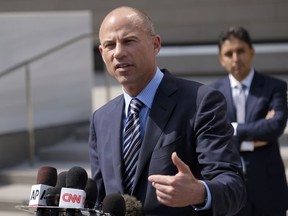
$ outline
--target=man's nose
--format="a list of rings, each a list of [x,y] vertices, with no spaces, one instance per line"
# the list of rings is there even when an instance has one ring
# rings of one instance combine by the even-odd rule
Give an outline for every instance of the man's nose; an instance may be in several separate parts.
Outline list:
[[[233,61],[238,61],[239,57],[238,53],[236,52],[234,52],[232,56]]]
[[[125,48],[121,43],[117,43],[115,48],[114,57],[116,58],[120,58],[124,56],[125,56],[126,50],[125,52]]]

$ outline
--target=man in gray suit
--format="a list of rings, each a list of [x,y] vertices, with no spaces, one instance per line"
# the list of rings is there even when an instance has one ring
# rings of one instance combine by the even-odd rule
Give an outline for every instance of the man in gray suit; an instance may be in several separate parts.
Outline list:
[[[157,66],[156,57],[160,50],[161,44],[160,36],[156,34],[152,23],[148,16],[139,10],[131,7],[121,7],[113,10],[105,17],[100,27],[99,35],[100,43],[99,49],[109,74],[118,80],[122,87],[123,93],[94,112],[91,121],[89,143],[89,147],[92,175],[96,182],[98,190],[97,197],[97,204],[101,203],[105,196],[113,193],[128,194],[135,196],[142,204],[146,215],[184,216],[197,215],[234,215],[242,208],[246,199],[246,193],[242,173],[240,157],[235,146],[231,145],[233,129],[227,119],[225,99],[221,93],[207,86],[191,81],[176,78],[166,70],[160,70]],[[127,152],[131,147],[134,151]]]
[[[212,86],[221,91],[225,96],[228,106],[228,117],[234,127],[235,131],[233,139],[233,143],[238,149],[245,163],[244,167],[246,171],[248,200],[247,205],[242,214],[248,216],[285,216],[288,205],[288,191],[285,170],[280,153],[278,140],[285,128],[287,120],[287,83],[281,80],[270,77],[259,73],[252,67],[252,63],[255,51],[252,45],[248,31],[241,27],[232,27],[220,33],[219,40],[219,59],[221,64],[227,71],[229,75],[222,79],[215,82]],[[245,87],[243,91],[244,100],[243,109],[239,103],[239,91],[238,84]]]

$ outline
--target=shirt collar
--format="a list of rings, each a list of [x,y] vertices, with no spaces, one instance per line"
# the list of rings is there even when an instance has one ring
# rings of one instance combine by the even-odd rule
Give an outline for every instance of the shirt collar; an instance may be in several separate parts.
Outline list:
[[[150,109],[152,105],[153,100],[158,87],[164,75],[158,67],[155,74],[151,81],[148,84],[136,97],[138,99],[142,102]],[[129,95],[122,89],[123,95],[124,93],[125,107],[125,112],[126,116],[127,116],[129,105],[133,97],[132,97]]]
[[[253,68],[251,68],[249,73],[247,77],[245,79],[241,81],[241,84],[243,84],[248,88],[246,89],[250,89],[250,88],[252,81],[255,72]],[[230,73],[229,76],[229,77],[231,88],[235,88],[238,84],[239,85],[240,82],[235,79]]]

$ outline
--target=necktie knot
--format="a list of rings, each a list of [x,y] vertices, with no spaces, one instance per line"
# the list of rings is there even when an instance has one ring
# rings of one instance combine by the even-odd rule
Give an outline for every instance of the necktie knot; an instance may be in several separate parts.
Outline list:
[[[240,84],[236,85],[236,88],[240,91],[245,91],[247,87],[245,84],[239,83]]]
[[[139,114],[141,107],[142,109],[143,104],[139,99],[135,98],[133,98],[130,103],[130,108],[131,114]]]

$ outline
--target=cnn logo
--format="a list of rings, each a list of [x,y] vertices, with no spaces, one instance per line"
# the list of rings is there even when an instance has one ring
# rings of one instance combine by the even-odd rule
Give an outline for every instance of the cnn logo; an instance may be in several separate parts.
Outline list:
[[[66,194],[63,194],[62,199],[65,203],[66,202],[79,203],[80,205],[82,198],[82,196],[80,195],[68,193],[64,193]]]

